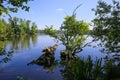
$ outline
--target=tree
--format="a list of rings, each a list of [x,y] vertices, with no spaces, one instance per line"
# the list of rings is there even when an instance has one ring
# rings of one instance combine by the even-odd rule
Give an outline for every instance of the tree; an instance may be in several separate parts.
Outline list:
[[[12,35],[22,35],[23,34],[28,35],[32,33],[33,34],[35,34],[37,31],[37,26],[34,22],[32,25],[30,20],[27,20],[15,17],[12,18],[11,16],[9,19],[9,23],[7,23],[5,24],[6,23],[3,24],[3,22],[1,23],[0,24],[2,27],[0,28],[0,34],[3,34],[1,32],[2,32],[4,28],[5,28],[7,29],[3,31],[6,31],[8,33],[8,37]],[[2,28],[3,26],[4,25],[7,26],[3,28]]]
[[[80,20],[80,21],[76,19],[76,15],[71,15],[73,16],[67,16],[65,17],[65,21],[63,23],[60,28],[60,34],[58,34],[59,36],[58,37],[60,41],[61,41],[63,45],[65,45],[67,51],[74,56],[75,54],[81,52],[84,44],[84,42],[86,39],[85,35],[84,34],[89,31],[89,23],[87,23],[82,20]]]
[[[30,25],[31,21],[30,20],[26,20],[25,24],[26,23],[25,33],[26,32],[28,34],[30,34]]]
[[[0,34],[4,34],[6,29],[6,21],[5,23],[4,19],[0,19]]]
[[[48,34],[53,37],[57,37],[57,36],[56,33],[57,35],[57,30],[55,29],[54,28],[52,24],[50,27],[46,25],[46,29],[45,27],[44,32]]]
[[[30,6],[29,8],[26,4],[30,1],[33,1],[31,0],[0,0],[0,17],[3,13],[8,14],[9,14],[9,11],[13,12],[17,12],[18,10],[18,8],[20,8],[26,11],[29,11]]]
[[[60,41],[62,42],[62,43],[66,48],[65,52],[67,52],[67,53],[70,57],[75,55],[77,53],[81,52],[83,47],[84,47],[88,44],[84,44],[85,39],[86,41],[85,33],[89,31],[89,23],[84,22],[86,21],[81,20],[77,20],[76,18],[76,14],[71,15],[73,16],[66,16],[65,19],[62,24],[59,30],[58,29],[58,34],[57,31],[51,26],[52,27],[47,27],[45,30],[46,33],[54,37]]]
[[[94,35],[94,38],[96,38],[96,40],[101,40],[102,43],[99,45],[103,45],[105,48],[102,50],[105,52],[117,52],[117,54],[120,50],[120,2],[118,1],[113,0],[112,3],[113,4],[108,4],[105,2],[101,0],[99,0],[98,3],[98,4],[95,9],[92,10],[95,12],[96,17],[93,21],[94,25],[93,31]]]
[[[0,40],[5,40],[6,38],[5,37],[7,34],[7,24],[5,20],[4,19],[0,19]]]
[[[37,31],[37,27],[36,23],[33,22],[31,28],[31,34],[35,34]]]
[[[15,17],[14,18],[10,17],[9,20],[10,25],[12,29],[12,31],[13,33],[11,34],[17,34],[19,30],[18,31],[19,27],[19,24],[18,26],[19,22],[19,18]]]

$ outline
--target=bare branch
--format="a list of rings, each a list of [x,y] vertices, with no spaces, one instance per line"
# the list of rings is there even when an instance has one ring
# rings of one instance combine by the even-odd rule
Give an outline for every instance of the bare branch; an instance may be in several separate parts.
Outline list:
[[[74,16],[76,11],[82,4],[79,4],[74,10],[72,16]]]

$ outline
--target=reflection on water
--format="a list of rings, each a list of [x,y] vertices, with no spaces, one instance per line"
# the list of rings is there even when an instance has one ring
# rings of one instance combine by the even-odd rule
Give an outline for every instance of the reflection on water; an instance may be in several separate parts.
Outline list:
[[[17,36],[8,41],[4,42],[0,42],[2,43],[1,48],[4,48],[6,52],[13,50],[14,51],[11,56],[10,58],[11,59],[7,61],[7,63],[2,62],[1,64],[0,62],[0,80],[15,80],[19,78],[20,79],[25,79],[25,80],[29,78],[31,80],[39,80],[37,79],[46,80],[61,80],[62,76],[60,74],[59,69],[57,65],[58,61],[54,56],[51,56],[51,58],[45,57],[46,56],[41,54],[42,49],[46,46],[50,46],[54,44],[55,44],[53,40],[53,39],[46,35],[35,35],[33,36]],[[37,64],[38,65],[31,65],[29,64],[29,67],[27,64],[29,63],[33,60],[39,61],[33,64]],[[4,57],[8,55],[8,53],[4,55],[0,55],[0,60],[3,60],[3,59]],[[32,64],[34,63],[30,63]],[[39,57],[40,56],[42,57]]]
[[[95,61],[94,62],[91,58],[91,56],[87,56],[89,57],[87,59],[83,59],[79,57],[73,58],[75,59],[67,60],[69,59],[63,60],[62,59],[59,61],[55,60],[54,55],[52,56],[50,56],[43,54],[37,59],[32,61],[27,65],[36,64],[40,66],[43,66],[47,73],[48,72],[54,72],[54,71],[57,67],[59,64],[60,73],[63,77],[63,79],[61,80],[117,80],[115,79],[119,80],[120,78],[120,55],[113,55],[113,57],[109,58],[111,57],[106,56],[106,58],[102,59],[104,58],[97,59],[97,57]],[[102,60],[104,60],[105,61],[103,65]]]
[[[48,72],[53,72],[53,70],[57,67],[58,61],[57,59],[56,61],[54,55],[56,50],[58,46],[57,44],[54,44],[54,46],[49,46],[45,47],[42,51],[43,53],[38,59],[34,60],[27,64],[28,65],[32,64],[36,64],[40,66],[43,66],[47,73]]]
[[[62,79],[67,80],[103,80],[102,77],[104,77],[100,75],[102,71],[102,69],[101,65],[102,64],[98,64],[99,61],[101,63],[101,59],[95,60],[98,62],[94,64],[94,63],[91,58],[90,56],[85,60],[78,57],[76,60],[62,61],[61,60],[61,64],[64,65],[64,68],[60,70],[60,71],[64,78]],[[97,64],[99,65],[96,65]]]
[[[31,48],[30,47],[31,42],[35,47],[37,40],[37,35],[29,36],[25,36],[21,35],[23,36],[15,36],[12,38],[10,39],[12,40],[6,41],[0,41],[0,55],[1,59],[0,57],[0,62],[5,62],[6,63],[11,60],[11,59],[13,55],[14,51],[22,50],[27,48]],[[9,49],[6,48],[10,47],[9,48]]]
[[[37,40],[37,35],[32,35],[34,36],[17,36],[13,37],[10,41],[7,42],[11,45],[9,45],[12,50],[16,50],[17,51],[23,49],[30,48],[30,47],[32,43],[35,47]]]
[[[9,46],[10,49],[8,50],[13,50],[17,51],[23,49],[30,48],[31,45],[34,45],[35,46],[37,42],[37,35],[30,36],[26,36],[23,35],[19,36],[15,36],[8,41],[3,41],[5,42],[1,41],[0,42],[0,48],[6,48],[6,50]]]
[[[13,50],[7,52],[4,48],[0,48],[0,56],[4,57],[1,59],[0,58],[0,63],[3,62],[7,63],[7,62],[11,60],[13,54]]]
[[[42,50],[47,46],[51,46],[55,44],[55,43],[51,37],[47,35],[36,35],[32,36],[19,36],[15,37],[8,41],[2,42],[0,42],[0,61],[1,59],[0,68],[0,80],[14,80],[18,79],[27,80],[97,80],[114,80],[116,77],[118,80],[120,79],[118,75],[120,75],[120,57],[118,54],[117,58],[115,54],[114,57],[110,58],[109,56],[105,58],[105,60],[102,59],[102,61],[100,60],[96,60],[96,56],[101,59],[101,57],[105,57],[106,55],[101,53],[99,50],[101,48],[92,48],[88,47],[84,48],[82,52],[79,54],[80,58],[75,58],[77,59],[69,61],[67,60],[60,60],[60,51],[65,49],[66,48],[62,45],[59,45],[54,55],[49,56],[45,54],[42,53]],[[3,58],[7,57],[10,56],[10,60],[9,58],[6,63],[4,63]],[[87,58],[88,55],[91,55],[91,58]],[[104,61],[105,65],[102,64],[103,61]],[[10,53],[9,51],[14,51]],[[86,61],[84,61],[85,58]]]
[[[35,64],[40,65],[38,66],[43,66],[46,72],[53,72],[53,70],[57,67],[58,63],[58,60],[55,60],[55,59],[54,55],[49,56],[45,54],[42,54],[38,59],[34,60],[29,63],[28,64],[28,65]]]
[[[119,56],[114,55],[114,57],[111,57],[111,58],[107,56],[105,59],[101,58],[102,59],[97,59],[94,61],[92,60],[90,56],[85,60],[86,59],[81,59],[80,57],[77,59],[76,60],[62,61],[60,63],[64,68],[60,70],[61,73],[63,77],[63,80],[120,80],[120,54]],[[102,60],[104,60],[104,64],[103,65]]]

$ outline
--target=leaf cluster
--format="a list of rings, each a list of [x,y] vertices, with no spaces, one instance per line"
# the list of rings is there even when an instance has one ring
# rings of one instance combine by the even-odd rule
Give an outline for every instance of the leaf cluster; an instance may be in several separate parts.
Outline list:
[[[65,45],[67,50],[69,50],[72,54],[79,53],[82,49],[83,42],[86,40],[85,33],[89,31],[89,23],[87,23],[82,20],[80,21],[76,19],[76,15],[71,15],[73,16],[66,16],[64,21],[60,28],[59,40],[64,44],[62,45]]]
[[[65,19],[63,22],[63,23],[58,31],[53,28],[53,26],[48,27],[47,25],[46,28],[45,27],[44,32],[50,35],[51,36],[56,38],[57,39],[62,42],[62,44],[66,47],[66,51],[70,52],[70,54],[75,55],[75,54],[80,52],[81,51],[82,51],[83,44],[86,39],[85,34],[85,33],[89,31],[89,25],[91,24],[84,22],[86,21],[80,20],[80,21],[76,19],[76,15],[71,15],[73,16],[67,16],[63,19]]]
[[[20,8],[26,11],[29,11],[29,8],[31,7],[27,6],[27,4],[29,1],[33,1],[31,0],[0,0],[0,15],[4,14],[2,13],[9,14],[9,11],[13,12],[17,12],[18,10],[18,8]]]
[[[103,51],[110,52],[119,52],[120,50],[120,44],[119,46],[120,40],[120,34],[119,36],[120,32],[120,2],[118,1],[113,0],[113,3],[112,4],[108,4],[105,2],[101,0],[97,2],[99,3],[98,4],[96,8],[92,10],[95,12],[96,17],[93,21],[94,25],[95,26],[93,30],[94,36],[96,38],[99,40],[99,39],[103,42],[102,46],[103,44],[106,48],[107,49]]]
[[[50,27],[46,25],[46,28],[44,30],[45,33],[53,37],[57,37],[57,30],[53,28],[53,25],[50,26]]]
[[[22,34],[27,35],[31,35],[32,33],[32,35],[36,33],[37,33],[37,27],[36,23],[32,22],[32,24],[30,20],[27,20],[15,17],[11,18],[13,17],[10,17],[7,23],[4,19],[0,19],[0,40],[6,40],[7,37],[7,39],[14,35],[24,35]]]
[[[66,62],[66,65],[64,69],[62,70],[61,70],[63,77],[64,75],[64,80],[103,80],[104,77],[102,75],[103,71],[102,66],[102,59],[96,59],[95,63],[91,58],[90,55],[86,60],[84,59],[79,58],[76,60]]]

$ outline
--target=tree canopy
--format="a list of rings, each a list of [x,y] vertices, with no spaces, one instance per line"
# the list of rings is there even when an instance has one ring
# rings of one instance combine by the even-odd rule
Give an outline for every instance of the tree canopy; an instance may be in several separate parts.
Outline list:
[[[30,6],[29,8],[27,5],[27,4],[29,1],[33,1],[31,0],[0,0],[0,17],[3,13],[8,14],[9,14],[9,11],[13,12],[17,12],[19,7],[20,8],[23,10],[28,11],[29,11]]]
[[[14,35],[31,35],[32,33],[32,35],[36,33],[37,31],[37,26],[35,22],[30,23],[32,22],[29,20],[27,20],[15,17],[12,18],[11,16],[8,21],[10,22],[7,23],[4,19],[0,19],[0,40],[4,40],[8,38],[9,37],[13,36]]]
[[[58,37],[56,35],[57,31],[56,28],[55,30],[52,24],[50,27],[46,25],[46,29],[45,27],[44,32],[48,34],[53,37]]]
[[[86,23],[86,22],[82,20],[78,20],[76,19],[76,15],[74,14],[71,16],[67,16],[63,19],[65,19],[62,24],[59,30],[57,32],[52,26],[50,27],[45,28],[45,32],[50,35],[54,37],[60,41],[61,41],[64,46],[66,47],[66,51],[70,54],[75,55],[75,54],[80,52],[80,50],[81,52],[84,44],[85,39],[86,41],[85,33],[89,31],[89,23]]]
[[[95,9],[92,10],[95,12],[96,17],[93,21],[94,25],[93,34],[94,32],[94,37],[99,40],[101,40],[102,43],[100,44],[102,45],[106,48],[103,49],[103,51],[108,52],[117,52],[117,54],[120,50],[120,2],[118,1],[113,0],[112,4],[109,4],[101,0],[99,0],[98,3],[98,4]]]
[[[60,32],[61,32],[59,35],[59,40],[62,41],[63,45],[67,46],[66,47],[66,51],[67,50],[73,54],[73,55],[80,52],[82,49],[82,45],[83,47],[84,42],[86,39],[85,35],[84,34],[89,31],[89,23],[86,23],[86,22],[82,20],[78,20],[76,19],[76,15],[71,15],[73,16],[67,16],[65,17],[65,21],[63,23],[60,28]]]

